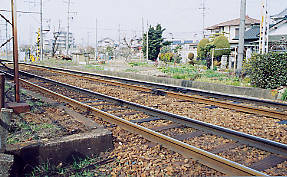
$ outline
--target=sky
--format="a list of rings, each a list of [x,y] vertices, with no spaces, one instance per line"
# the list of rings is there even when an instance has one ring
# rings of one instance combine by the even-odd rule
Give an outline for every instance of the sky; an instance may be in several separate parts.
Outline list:
[[[147,30],[147,23],[153,26],[159,23],[165,28],[164,37],[168,38],[183,39],[200,39],[202,35],[203,17],[201,8],[203,0],[71,0],[70,13],[70,22],[71,26],[70,29],[73,33],[77,43],[84,45],[94,45],[96,40],[95,34],[96,28],[96,18],[98,29],[98,40],[108,37],[117,40],[124,37],[130,38],[134,36],[141,37],[144,21],[144,30]],[[205,28],[219,23],[240,17],[240,0],[204,0],[205,8]],[[50,32],[57,30],[60,22],[61,30],[67,30],[67,22],[68,0],[43,0],[43,18],[44,29],[50,29]],[[32,43],[36,42],[36,32],[40,25],[40,19],[39,14],[28,14],[18,13],[17,18],[18,23],[19,41],[20,45]],[[16,4],[17,10],[26,11],[39,12],[40,6],[39,4],[40,0],[15,0]],[[247,0],[247,15],[253,18],[260,19],[260,8],[261,0]],[[287,8],[287,0],[268,0],[268,8],[271,16]],[[10,10],[10,4],[11,0],[0,0],[0,10]],[[5,35],[5,21],[0,19],[0,41],[4,39]],[[6,16],[10,19],[10,13],[4,12],[0,13]]]

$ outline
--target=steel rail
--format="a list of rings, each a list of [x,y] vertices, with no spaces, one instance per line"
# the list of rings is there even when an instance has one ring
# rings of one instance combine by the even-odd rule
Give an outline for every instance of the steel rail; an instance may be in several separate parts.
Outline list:
[[[87,94],[98,97],[98,98],[110,101],[118,104],[124,106],[147,113],[153,116],[160,117],[164,119],[168,120],[193,128],[204,131],[205,132],[210,133],[230,139],[237,141],[240,143],[248,145],[257,148],[286,157],[287,157],[287,145],[281,143],[258,137],[248,134],[236,131],[226,128],[208,123],[182,116],[145,106],[139,104],[116,98],[92,91],[87,89],[81,88],[49,79],[39,76],[25,72],[21,72],[21,73],[30,77],[33,77],[65,87],[71,89]]]
[[[188,158],[196,160],[202,164],[224,173],[228,175],[237,176],[266,176],[266,174],[247,167],[219,156],[203,150],[182,142],[175,139],[154,131],[115,116],[75,100],[65,96],[42,87],[25,80],[20,79],[20,81],[39,90],[48,94],[53,95],[60,99],[70,103],[73,105],[79,106],[88,110],[92,112],[97,116],[109,122],[117,125],[128,131],[138,134],[149,140],[160,144],[167,148],[179,153],[183,155]]]
[[[21,64],[30,66],[34,66],[40,68],[44,68],[53,70],[64,71],[79,74],[101,77],[109,79],[113,79],[122,81],[136,84],[140,84],[157,87],[164,89],[173,90],[177,92],[192,92],[205,95],[217,97],[227,98],[240,100],[245,101],[251,101],[259,103],[263,103],[272,105],[283,106],[287,107],[286,103],[275,102],[270,100],[265,99],[261,99],[253,97],[246,97],[238,95],[229,94],[218,92],[213,91],[209,91],[198,89],[171,85],[158,83],[152,82],[144,81],[133,79],[119,77],[101,74],[84,72],[75,70],[71,70],[63,68],[50,67],[48,66],[31,64],[25,63],[21,63]]]
[[[168,96],[189,101],[193,101],[206,104],[217,106],[228,109],[236,110],[237,111],[265,116],[275,118],[282,120],[287,120],[287,114],[285,113],[271,110],[267,110],[265,109],[252,107],[225,102],[221,101],[213,100],[205,98],[189,95],[179,93],[168,91],[157,89],[157,91],[159,91],[164,94],[168,95]],[[68,75],[68,76],[77,77],[83,79],[95,81],[113,85],[120,86],[141,91],[149,92],[156,91],[153,89],[140,86],[123,83],[114,81],[110,81],[102,79],[88,77],[86,76],[77,75],[66,72],[60,71],[49,70],[50,73],[51,72]],[[47,68],[39,68],[43,70],[48,70]],[[30,66],[31,67],[38,68],[40,67]]]

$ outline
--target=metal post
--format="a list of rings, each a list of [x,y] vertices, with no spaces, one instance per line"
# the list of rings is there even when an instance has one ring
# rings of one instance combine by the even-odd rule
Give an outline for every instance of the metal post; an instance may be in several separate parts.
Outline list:
[[[5,152],[6,148],[6,144],[8,133],[8,129],[10,125],[12,113],[14,111],[11,109],[2,108],[1,110],[0,121],[0,140],[1,138],[0,145],[0,152]]]
[[[246,0],[241,0],[240,16],[240,20],[239,37],[239,45],[238,52],[237,69],[237,74],[241,73],[242,69],[243,58],[244,54],[244,40],[245,24],[246,8]]]
[[[148,61],[149,57],[148,59],[149,49],[149,30],[148,21],[147,24],[147,29],[146,42],[146,58],[148,63]]]
[[[95,35],[96,39],[96,49],[95,58],[97,61],[98,57],[98,22],[96,18],[96,35],[95,33],[96,37]]]
[[[5,74],[1,73],[0,74],[0,85],[1,83],[0,88],[0,104],[1,108],[4,108],[5,104],[5,93],[4,95],[5,91]]]
[[[212,51],[211,64],[211,68],[213,71],[214,65],[214,58],[215,48],[213,48]]]
[[[40,0],[40,20],[41,24],[40,29],[40,47],[41,45],[40,50],[40,57],[41,59],[39,60],[43,61],[43,0]]]
[[[19,74],[18,57],[18,49],[17,32],[17,23],[16,19],[17,19],[16,9],[15,5],[14,0],[11,0],[12,19],[13,39],[13,54],[14,70],[14,74],[15,92],[15,101],[19,103],[20,102],[19,85]]]

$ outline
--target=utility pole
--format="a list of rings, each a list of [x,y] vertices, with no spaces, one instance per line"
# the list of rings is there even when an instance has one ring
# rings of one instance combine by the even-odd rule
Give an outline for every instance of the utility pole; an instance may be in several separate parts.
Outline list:
[[[144,17],[142,17],[142,47],[140,53],[140,60],[143,58],[144,61],[143,49],[144,37]]]
[[[98,58],[98,36],[97,38],[98,32],[98,22],[96,17],[96,35],[95,33],[96,41],[96,46],[95,57],[96,61]]]
[[[43,0],[40,0],[40,24],[41,22],[40,29],[40,47],[41,45],[40,50],[40,60],[43,61]]]
[[[119,44],[118,47],[119,51],[118,49],[118,56],[120,59],[120,42],[121,44],[120,39],[121,31],[120,33],[121,29],[120,31],[120,25],[119,23],[118,30],[118,36],[119,34],[118,39]]]
[[[5,24],[6,32],[6,41],[8,41],[8,25],[7,27],[8,23],[6,20],[6,26]],[[8,60],[8,44],[6,44],[6,60]]]
[[[119,36],[118,38],[119,44],[120,47],[120,42],[121,32],[120,25],[119,23],[118,33],[120,34],[118,34]]]
[[[264,54],[264,53],[268,52],[268,45],[269,25],[269,19],[267,7],[267,0],[262,0],[261,5],[261,13],[260,30],[259,47],[259,53]]]
[[[237,72],[238,76],[240,74],[242,70],[242,66],[244,53],[244,40],[245,24],[246,8],[246,0],[241,0],[240,14],[240,18],[239,35],[239,44],[238,53],[237,68]]]
[[[205,9],[206,11],[205,0],[202,0],[202,7],[198,8],[201,10],[202,10],[202,34],[203,38],[205,38],[205,34],[204,30],[205,26],[205,13],[206,13]]]
[[[12,21],[13,39],[13,54],[14,70],[14,74],[15,92],[15,100],[18,104],[20,102],[19,85],[19,75],[18,58],[18,49],[17,32],[17,16],[16,9],[15,5],[14,0],[11,0],[11,5],[12,17]]]
[[[69,52],[68,54],[69,48],[69,30],[70,26],[69,22],[70,18],[69,13],[70,15],[70,6],[71,0],[68,0],[68,10],[67,17],[68,15],[67,20],[68,20],[67,23],[67,27],[66,42],[66,56],[68,56]]]
[[[149,49],[149,31],[148,20],[147,23],[147,29],[146,42],[146,58],[148,62],[149,57],[148,59]]]
[[[142,16],[142,39],[144,35],[144,18]]]

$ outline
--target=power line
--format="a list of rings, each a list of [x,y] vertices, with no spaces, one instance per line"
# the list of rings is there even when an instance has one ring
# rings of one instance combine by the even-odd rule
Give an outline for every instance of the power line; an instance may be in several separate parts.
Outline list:
[[[18,10],[15,12],[19,13],[30,14],[40,14],[40,12],[27,11]],[[9,12],[10,14],[11,10],[0,9],[0,12]]]

